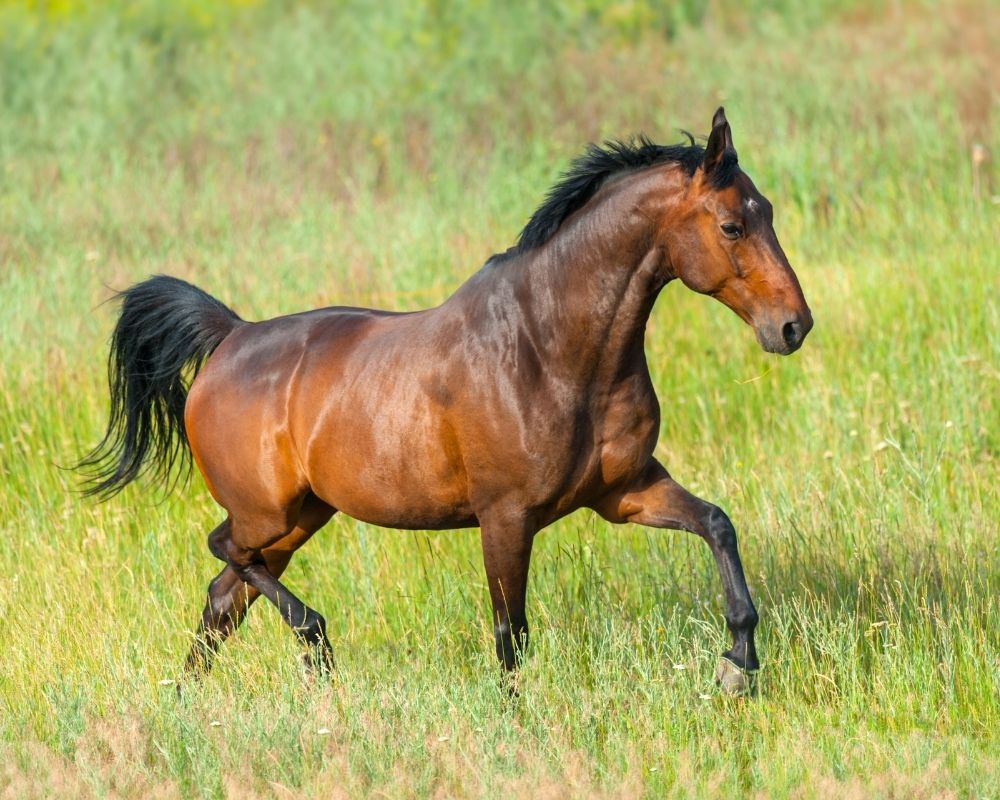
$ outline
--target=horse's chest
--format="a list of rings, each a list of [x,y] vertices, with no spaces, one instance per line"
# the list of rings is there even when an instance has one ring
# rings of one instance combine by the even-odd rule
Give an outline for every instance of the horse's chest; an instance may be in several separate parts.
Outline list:
[[[653,451],[658,434],[660,418],[658,402],[646,377],[638,376],[617,387],[609,394],[609,400],[596,426],[597,438],[597,465],[599,482],[605,486],[614,485],[635,476],[643,469]]]
[[[553,436],[553,429],[538,429],[531,438],[536,466],[532,482],[540,491],[553,490],[560,499],[560,506],[566,503],[573,505],[590,494],[631,479],[643,469],[653,451],[659,430],[659,406],[648,380],[638,376],[598,394],[560,416],[560,422],[554,426],[562,435]]]
[[[634,479],[647,464],[656,442],[659,425],[658,405],[652,392],[638,392],[632,386],[629,391],[614,393],[610,402],[579,410],[572,424],[567,422],[565,429],[574,434],[561,437],[558,445],[537,451],[535,468],[530,470],[529,492],[534,497],[532,505],[549,509],[552,520],[605,494],[608,489]]]

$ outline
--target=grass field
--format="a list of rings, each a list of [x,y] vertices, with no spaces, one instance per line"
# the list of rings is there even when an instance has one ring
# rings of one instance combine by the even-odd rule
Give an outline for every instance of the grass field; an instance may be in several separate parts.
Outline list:
[[[0,797],[622,797],[901,798],[1000,797],[1000,496],[1000,171],[1000,4],[689,0],[668,5],[588,0],[510,8],[428,1],[366,13],[367,4],[163,3],[0,3],[0,743]],[[776,226],[817,322],[801,353],[784,360],[761,352],[750,330],[720,304],[670,285],[648,325],[647,351],[664,412],[658,456],[681,482],[731,513],[762,622],[760,692],[755,699],[726,699],[711,684],[716,657],[727,645],[716,569],[705,544],[686,534],[610,525],[582,511],[549,528],[536,541],[528,609],[534,635],[516,703],[506,702],[498,680],[477,532],[389,532],[337,516],[295,559],[287,583],[327,617],[340,669],[329,684],[300,675],[297,645],[272,608],[258,603],[208,679],[177,697],[174,685],[216,564],[203,538],[221,517],[198,478],[166,498],[139,484],[104,505],[82,499],[66,466],[97,442],[108,414],[104,361],[114,314],[108,291],[162,271],[196,282],[251,320],[333,303],[412,309],[439,303],[493,252],[505,249],[561,170],[587,141],[644,131],[660,142],[679,140],[678,127],[704,133],[718,104],[725,103],[742,163],[776,208]]]

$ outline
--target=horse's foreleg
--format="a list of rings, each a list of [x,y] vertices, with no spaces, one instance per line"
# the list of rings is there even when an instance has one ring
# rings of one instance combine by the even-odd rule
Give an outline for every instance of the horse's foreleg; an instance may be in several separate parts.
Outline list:
[[[732,636],[732,648],[724,653],[715,678],[727,691],[738,693],[751,689],[749,674],[759,668],[753,633],[759,619],[747,586],[738,550],[736,533],[728,517],[721,509],[693,495],[674,481],[659,463],[652,459],[641,476],[630,486],[604,499],[595,509],[611,522],[631,522],[655,527],[683,530],[696,534],[707,542],[715,559],[724,589],[727,624]]]
[[[479,514],[486,574],[492,605],[495,640],[497,657],[507,671],[515,669],[521,661],[528,642],[528,626],[525,611],[527,582],[532,542],[535,531],[520,514],[495,512]]]

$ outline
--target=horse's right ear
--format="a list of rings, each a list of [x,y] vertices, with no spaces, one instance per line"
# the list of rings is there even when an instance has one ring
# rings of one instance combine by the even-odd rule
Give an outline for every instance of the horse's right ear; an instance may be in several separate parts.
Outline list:
[[[732,139],[731,129],[725,115],[724,108],[720,106],[713,116],[712,130],[707,143],[703,163],[703,168],[706,175],[711,174],[722,162],[727,152],[731,153],[734,159],[736,154]]]

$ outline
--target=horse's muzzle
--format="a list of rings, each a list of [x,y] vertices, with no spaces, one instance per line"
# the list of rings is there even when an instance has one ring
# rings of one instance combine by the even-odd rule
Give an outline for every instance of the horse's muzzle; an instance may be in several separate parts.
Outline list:
[[[756,333],[760,344],[766,352],[788,355],[799,349],[813,326],[813,320],[811,314],[808,310],[803,314],[797,314],[777,322],[756,327]]]

